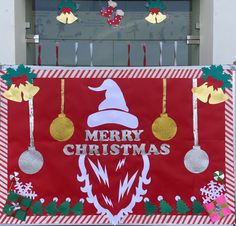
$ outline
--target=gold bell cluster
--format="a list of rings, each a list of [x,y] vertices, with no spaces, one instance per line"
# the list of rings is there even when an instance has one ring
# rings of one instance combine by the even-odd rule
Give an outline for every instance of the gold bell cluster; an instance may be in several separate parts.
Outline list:
[[[232,77],[230,74],[224,73],[223,67],[221,65],[219,66],[212,65],[210,68],[204,68],[202,69],[203,73],[202,77],[205,82],[200,86],[198,87],[194,87],[192,90],[194,96],[198,98],[201,102],[206,103],[212,104],[213,105],[222,103],[229,99],[228,95],[224,92],[226,88],[232,88],[231,77]]]
[[[41,89],[38,87],[33,85],[33,79],[36,78],[36,74],[35,74],[31,72],[29,67],[25,67],[24,65],[21,65],[15,70],[11,68],[7,69],[7,73],[2,76],[1,78],[6,81],[7,86],[9,87],[8,90],[3,93],[3,96],[7,99],[16,102],[28,101],[34,97],[38,92]]]
[[[61,3],[59,5],[59,14],[56,18],[58,21],[64,24],[71,24],[78,20],[78,17],[75,16],[76,10],[77,12],[77,7],[75,3],[73,1],[69,1],[63,0],[65,1],[61,1]]]

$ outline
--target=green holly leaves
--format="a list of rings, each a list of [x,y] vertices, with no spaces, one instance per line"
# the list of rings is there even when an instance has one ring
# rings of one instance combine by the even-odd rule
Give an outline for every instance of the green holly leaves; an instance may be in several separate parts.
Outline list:
[[[206,81],[211,77],[217,81],[221,81],[222,82],[222,86],[221,87],[223,91],[227,88],[232,88],[232,84],[230,80],[232,76],[229,74],[224,72],[223,66],[222,65],[216,66],[217,65],[213,65],[209,67],[204,67],[202,68],[203,74],[202,78]]]

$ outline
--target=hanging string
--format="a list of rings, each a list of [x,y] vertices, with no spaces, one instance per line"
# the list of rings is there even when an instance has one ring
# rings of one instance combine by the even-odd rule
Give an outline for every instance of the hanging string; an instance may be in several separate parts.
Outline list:
[[[91,58],[90,65],[92,68],[93,64],[93,44],[91,41],[90,46],[90,60]]]
[[[56,42],[56,66],[59,66],[59,42]]]
[[[131,44],[132,43],[128,42],[128,67],[132,66],[131,65],[130,55],[131,49]]]
[[[33,98],[28,101],[29,109],[29,118],[30,134],[30,147],[34,147],[34,117],[33,102]]]
[[[78,65],[78,42],[75,42],[75,66]]]
[[[38,45],[38,65],[41,66],[41,50],[42,46],[40,42]]]
[[[178,43],[176,40],[174,43],[174,66],[177,66],[177,53],[178,47]]]
[[[144,54],[143,65],[144,66],[146,66],[146,44],[144,43],[143,42],[142,46]]]
[[[198,146],[198,113],[197,100],[197,96],[196,98],[193,94],[193,126],[194,142],[194,146]],[[193,88],[197,87],[197,79],[193,79]]]
[[[163,62],[163,43],[161,40],[159,44],[160,48],[160,53],[159,62],[159,66],[162,66]]]
[[[65,98],[65,79],[61,79],[61,114],[64,114],[64,110]]]
[[[165,79],[163,79],[163,94],[162,109],[162,113],[165,114],[166,112],[166,107],[167,93],[167,80]]]

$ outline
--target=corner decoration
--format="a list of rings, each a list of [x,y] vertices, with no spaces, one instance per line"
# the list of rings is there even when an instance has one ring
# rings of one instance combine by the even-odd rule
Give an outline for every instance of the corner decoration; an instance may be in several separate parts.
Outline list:
[[[225,90],[228,88],[232,88],[232,84],[230,80],[231,80],[232,76],[228,73],[225,73],[223,69],[222,65],[217,66],[213,65],[209,68],[206,67],[202,68],[204,84],[198,87],[194,87],[192,90],[193,94],[201,101],[204,103],[215,104],[219,104],[224,102],[229,98],[227,94],[225,94]]]
[[[56,18],[58,21],[64,24],[71,24],[78,20],[78,16],[77,18],[76,13],[79,7],[79,4],[77,4],[72,0],[62,0],[59,5],[58,8],[59,14]]]
[[[212,106],[201,103],[192,92],[202,80],[203,71],[198,68],[115,68],[41,68],[27,69],[27,73],[36,73],[29,76],[30,85],[37,84],[41,92],[27,102],[8,101],[4,94],[9,88],[7,80],[0,79],[1,104],[0,109],[0,166],[2,174],[0,174],[0,223],[26,224],[30,225],[53,224],[61,225],[74,224],[94,225],[103,224],[142,224],[155,225],[178,224],[213,224],[226,225],[235,223],[234,163],[233,152],[233,113],[232,90],[226,79],[224,93],[229,98],[220,104],[214,106],[214,112],[212,116]],[[10,69],[0,71],[0,76],[4,78]],[[233,75],[234,71],[224,69],[223,74]]]
[[[158,24],[164,21],[168,17],[162,12],[165,10],[165,6],[164,5],[161,1],[162,0],[150,0],[148,4],[147,2],[147,7],[149,10],[149,15],[144,19],[148,22],[154,24]]]
[[[2,76],[1,78],[6,81],[7,86],[10,87],[8,90],[3,93],[3,96],[9,100],[17,102],[28,101],[34,97],[38,92],[39,91],[39,87],[33,85],[33,79],[36,78],[36,74],[32,73],[30,68],[23,65],[19,65],[17,69],[9,68],[7,69],[7,73],[3,75]]]

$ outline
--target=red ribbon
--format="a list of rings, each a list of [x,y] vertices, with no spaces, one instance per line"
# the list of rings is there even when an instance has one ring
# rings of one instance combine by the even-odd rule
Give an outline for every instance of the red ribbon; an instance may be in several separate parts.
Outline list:
[[[131,66],[130,55],[131,49],[131,45],[129,41],[128,46],[128,66],[130,67]]]
[[[12,84],[13,84],[17,87],[18,87],[22,84],[26,84],[27,80],[28,82],[28,76],[27,78],[26,74],[22,74],[24,75],[17,77],[13,77],[11,78]]]
[[[56,66],[59,66],[59,44],[57,41],[56,46]]]
[[[215,90],[221,88],[222,88],[223,84],[223,81],[222,80],[218,80],[214,78],[211,76],[210,75],[207,79],[208,87],[213,86]]]
[[[68,14],[72,12],[72,8],[67,8],[63,7],[62,9],[62,13],[66,14],[67,12]]]
[[[160,8],[151,8],[150,11],[152,14],[158,14],[160,12]]]
[[[41,66],[41,47],[42,47],[40,43],[38,46],[38,65]]]
[[[143,65],[144,66],[146,66],[146,45],[144,42],[142,45],[144,54]]]

